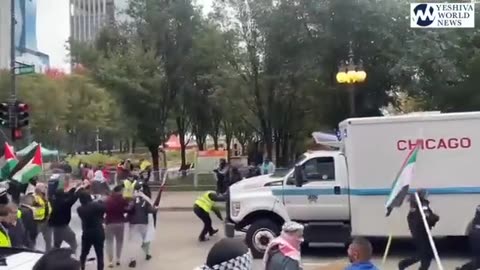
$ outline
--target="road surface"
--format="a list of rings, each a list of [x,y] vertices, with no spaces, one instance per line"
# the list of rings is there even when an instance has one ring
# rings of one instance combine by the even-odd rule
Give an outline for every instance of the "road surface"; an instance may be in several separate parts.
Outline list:
[[[156,239],[152,247],[153,260],[147,262],[144,259],[140,247],[138,243],[127,242],[121,267],[117,267],[114,269],[130,269],[127,266],[129,256],[137,256],[137,269],[148,270],[169,269],[190,270],[200,265],[204,262],[209,250],[214,243],[222,237],[222,232],[217,236],[207,242],[199,243],[197,240],[198,233],[201,227],[200,221],[191,212],[160,212],[158,218],[159,226],[156,232]],[[346,250],[342,247],[311,247],[303,251],[303,261],[305,270],[315,269],[330,262],[338,260],[346,260]],[[375,243],[375,253],[374,262],[382,269],[390,270],[397,269],[396,265],[400,259],[407,255],[412,248],[406,243],[399,243],[394,241],[392,247],[392,254],[388,259],[386,265],[381,266],[381,258],[384,246],[383,242]],[[445,270],[450,270],[466,261],[465,253],[465,249],[452,248],[449,242],[444,241],[440,243],[440,253],[443,265]],[[77,215],[74,213],[72,219],[71,226],[77,233],[78,244],[80,248],[80,243],[81,225]],[[262,270],[262,264],[260,260],[256,260],[254,270]],[[214,219],[215,227],[222,229],[222,225],[220,221]],[[96,269],[95,262],[89,262],[87,269]],[[39,248],[43,248],[43,241],[40,236],[37,241]],[[95,257],[93,248],[89,257]],[[431,270],[438,269],[433,262]],[[417,266],[410,269],[417,269]]]

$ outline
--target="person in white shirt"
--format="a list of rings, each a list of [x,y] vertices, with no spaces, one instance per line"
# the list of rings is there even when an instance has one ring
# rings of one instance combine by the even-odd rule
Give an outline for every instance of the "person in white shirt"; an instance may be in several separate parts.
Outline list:
[[[261,167],[261,173],[262,175],[269,174],[273,174],[275,171],[275,166],[273,162],[267,157],[266,157]]]

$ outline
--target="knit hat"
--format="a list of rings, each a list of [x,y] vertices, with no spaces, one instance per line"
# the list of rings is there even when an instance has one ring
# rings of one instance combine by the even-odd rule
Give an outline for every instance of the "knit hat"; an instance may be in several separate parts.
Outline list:
[[[301,224],[296,222],[289,221],[291,222],[286,222],[282,227],[282,231],[286,233],[303,232],[304,228],[305,227]]]
[[[236,239],[225,238],[216,243],[211,249],[207,257],[206,264],[197,269],[204,270],[253,270],[253,258],[248,248],[242,240]]]

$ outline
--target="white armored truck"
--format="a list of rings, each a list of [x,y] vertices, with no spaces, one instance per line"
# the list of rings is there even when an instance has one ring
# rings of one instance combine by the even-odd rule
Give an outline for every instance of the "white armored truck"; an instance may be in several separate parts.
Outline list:
[[[301,156],[295,167],[285,172],[246,179],[230,187],[227,198],[226,236],[233,237],[236,231],[246,232],[246,241],[255,256],[260,257],[271,239],[278,235],[282,224],[289,219],[305,224],[305,242],[310,243],[346,243],[352,236],[381,237],[391,234],[397,237],[410,237],[406,220],[408,206],[397,209],[387,218],[385,214],[385,203],[395,177],[408,153],[418,142],[422,146],[417,159],[412,188],[427,188],[432,208],[442,218],[432,232],[434,236],[463,236],[477,206],[480,202],[480,112],[466,113],[426,114],[347,119],[339,124],[340,151],[310,151]]]

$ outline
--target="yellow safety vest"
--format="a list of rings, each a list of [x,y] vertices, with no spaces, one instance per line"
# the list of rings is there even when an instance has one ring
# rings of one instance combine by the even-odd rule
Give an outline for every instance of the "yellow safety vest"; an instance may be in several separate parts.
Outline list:
[[[47,217],[51,212],[51,207],[50,202],[47,202],[41,196],[35,195],[34,197],[35,201],[39,206],[34,208],[34,220],[39,221],[46,219],[46,217],[45,215],[47,214]],[[46,214],[47,203],[48,203],[49,213],[47,213]]]
[[[131,181],[127,179],[123,182],[124,187],[123,192],[123,197],[126,198],[133,198],[134,190],[135,186],[137,182],[138,181]]]
[[[151,167],[151,163],[150,162],[145,160],[146,161],[143,161],[140,165],[140,171],[144,171],[149,167]]]
[[[0,247],[11,247],[11,241],[9,236],[8,233],[7,234],[3,228],[1,231],[0,229]]]
[[[195,205],[199,206],[201,208],[206,212],[209,213],[211,212],[213,207],[215,204],[215,202],[214,201],[210,199],[209,195],[214,192],[210,191],[207,191],[209,192],[205,192],[204,194],[197,198],[196,202],[195,200]]]

